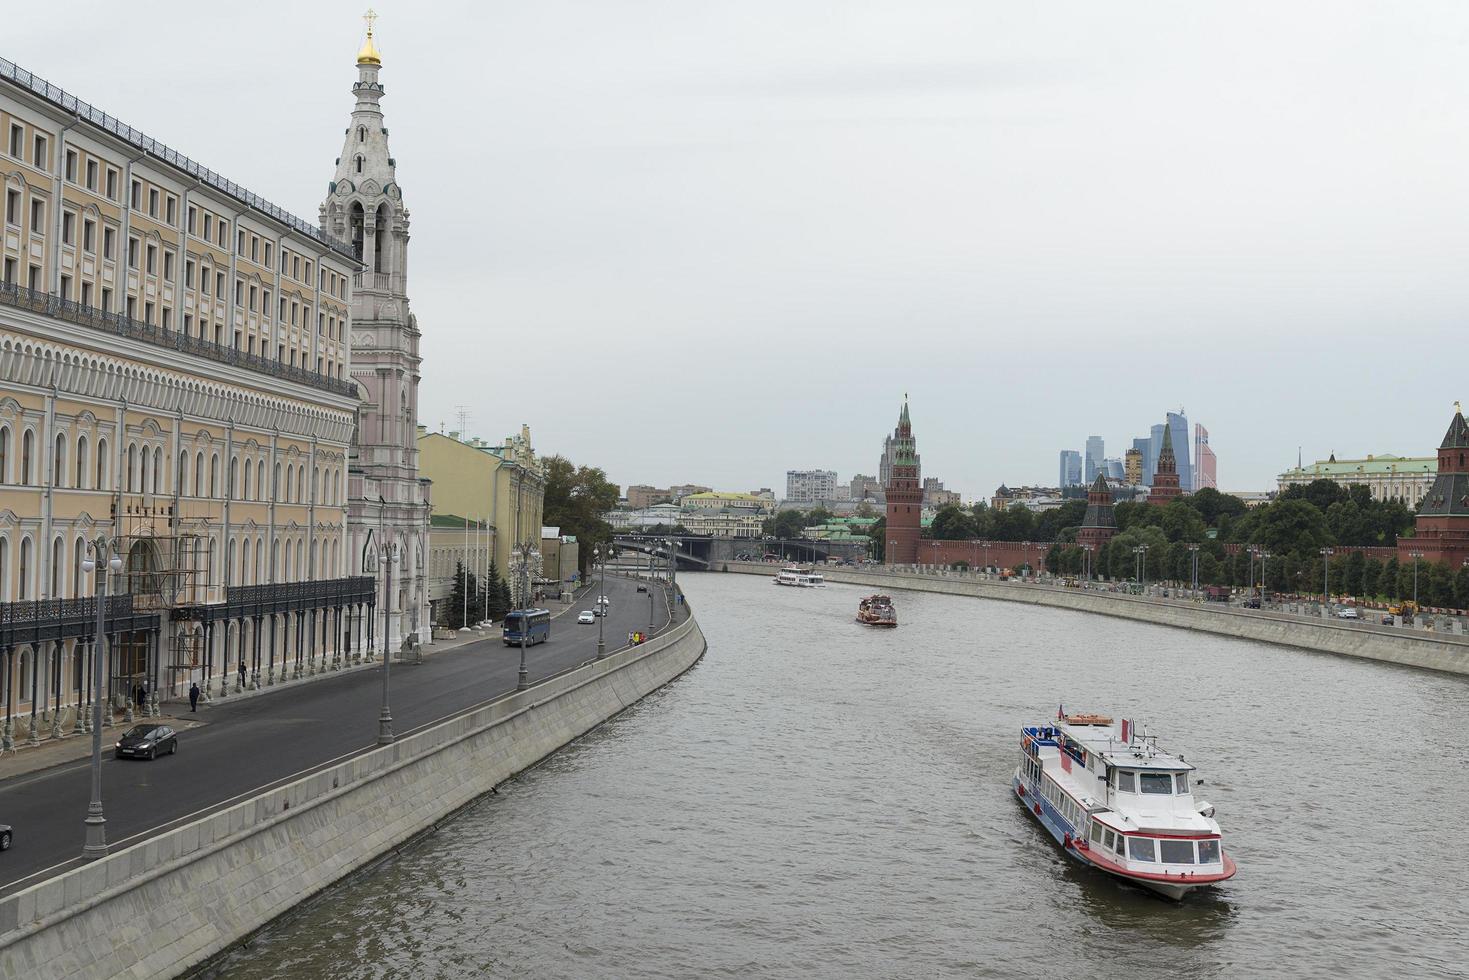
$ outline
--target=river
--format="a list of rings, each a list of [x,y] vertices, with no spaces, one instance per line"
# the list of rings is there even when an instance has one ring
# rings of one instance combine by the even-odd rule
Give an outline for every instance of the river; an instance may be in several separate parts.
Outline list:
[[[895,593],[902,627],[873,631],[852,622],[860,588],[774,589],[767,578],[710,574],[680,576],[710,644],[697,668],[390,858],[344,882],[215,964],[211,974],[236,978],[313,977],[779,978],[920,977],[1413,977],[1466,975],[1466,851],[1451,834],[1469,804],[1469,682],[1452,676],[1054,609],[921,593]],[[1058,704],[1145,719],[1165,747],[1195,762],[1241,871],[1233,881],[1172,904],[1073,864],[1011,795],[1021,723],[1051,718]]]

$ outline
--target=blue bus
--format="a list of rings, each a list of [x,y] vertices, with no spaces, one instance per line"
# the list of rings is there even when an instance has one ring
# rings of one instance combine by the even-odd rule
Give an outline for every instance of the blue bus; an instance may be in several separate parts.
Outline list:
[[[531,609],[529,610],[515,610],[508,613],[503,622],[503,640],[506,645],[519,645],[524,637],[526,645],[534,645],[549,640],[551,613],[545,609]]]

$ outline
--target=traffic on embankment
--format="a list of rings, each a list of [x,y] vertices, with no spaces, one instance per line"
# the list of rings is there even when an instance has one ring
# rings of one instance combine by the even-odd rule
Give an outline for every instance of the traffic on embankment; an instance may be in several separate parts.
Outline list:
[[[607,655],[597,658],[597,628],[578,625],[572,616],[559,618],[551,640],[528,652],[531,684],[517,691],[518,650],[491,637],[420,666],[393,668],[397,738],[389,744],[374,745],[372,711],[360,710],[333,723],[301,717],[300,697],[324,697],[351,711],[372,701],[372,678],[361,672],[253,702],[279,708],[256,716],[249,731],[221,723],[213,740],[196,732],[194,751],[186,738],[179,754],[148,763],[108,762],[103,799],[121,804],[136,779],[152,784],[155,806],[142,816],[155,822],[118,841],[106,856],[89,862],[68,861],[14,882],[0,900],[0,975],[168,977],[195,968],[317,892],[413,837],[685,672],[701,658],[707,644],[686,603],[649,603],[630,581],[608,578],[609,627],[646,630],[650,606],[659,614],[651,638],[625,647],[626,635],[608,632]],[[0,806],[47,795],[52,824],[80,851],[81,817],[85,810],[86,767],[71,765],[0,782]],[[179,805],[163,787],[206,786],[209,801],[170,820]],[[316,747],[308,763],[262,783],[258,759],[277,756],[287,765],[301,762],[302,745]],[[69,836],[54,816],[74,802],[77,821]],[[53,846],[37,826],[39,858]],[[338,752],[338,737],[351,744]]]
[[[929,566],[891,566],[870,564],[856,567],[822,566],[825,579],[883,590],[907,589],[1056,607],[1256,640],[1312,650],[1458,674],[1469,674],[1469,634],[1381,625],[1361,620],[1344,620],[1271,609],[1252,609],[1237,605],[1203,602],[1199,598],[1142,594],[1002,578],[986,572]],[[773,577],[779,567],[763,562],[728,562],[719,567],[727,572]]]

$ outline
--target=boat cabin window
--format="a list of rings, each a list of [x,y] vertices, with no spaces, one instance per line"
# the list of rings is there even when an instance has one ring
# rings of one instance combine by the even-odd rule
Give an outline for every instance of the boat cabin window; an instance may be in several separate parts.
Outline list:
[[[1102,825],[1094,820],[1091,825],[1090,840],[1093,844],[1100,844],[1104,833]]]
[[[1133,860],[1145,862],[1156,862],[1156,856],[1153,838],[1131,837],[1128,840],[1128,857]]]
[[[1171,795],[1173,791],[1173,779],[1171,773],[1156,773],[1147,772],[1137,774],[1142,794]]]
[[[1171,864],[1194,864],[1194,842],[1190,840],[1161,839],[1159,843],[1162,863]]]
[[[1177,773],[1175,777],[1177,784],[1177,793],[1180,795],[1186,795],[1190,793],[1189,784],[1189,780],[1188,773],[1184,772],[1182,773]]]
[[[1135,776],[1132,771],[1117,771],[1117,790],[1124,792],[1136,792],[1135,783]]]
[[[1199,840],[1198,845],[1198,857],[1199,863],[1204,864],[1218,863],[1220,859],[1220,842],[1216,840]]]

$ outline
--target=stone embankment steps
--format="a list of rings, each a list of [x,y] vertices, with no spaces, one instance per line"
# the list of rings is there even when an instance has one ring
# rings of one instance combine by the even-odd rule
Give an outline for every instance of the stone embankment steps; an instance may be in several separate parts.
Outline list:
[[[902,589],[964,596],[1061,608],[1302,648],[1311,650],[1469,676],[1469,638],[1360,623],[1306,620],[1288,614],[1233,608],[1219,604],[1185,602],[1101,591],[995,581],[958,573],[918,573],[870,569],[822,568],[826,581],[859,585],[883,591]],[[721,566],[726,572],[769,576],[774,573],[770,564],[731,563]]]
[[[688,670],[702,657],[707,645],[692,613],[683,622],[640,646],[626,648],[418,731],[222,809],[0,899],[0,977],[177,977],[235,944],[307,898],[420,833]]]

